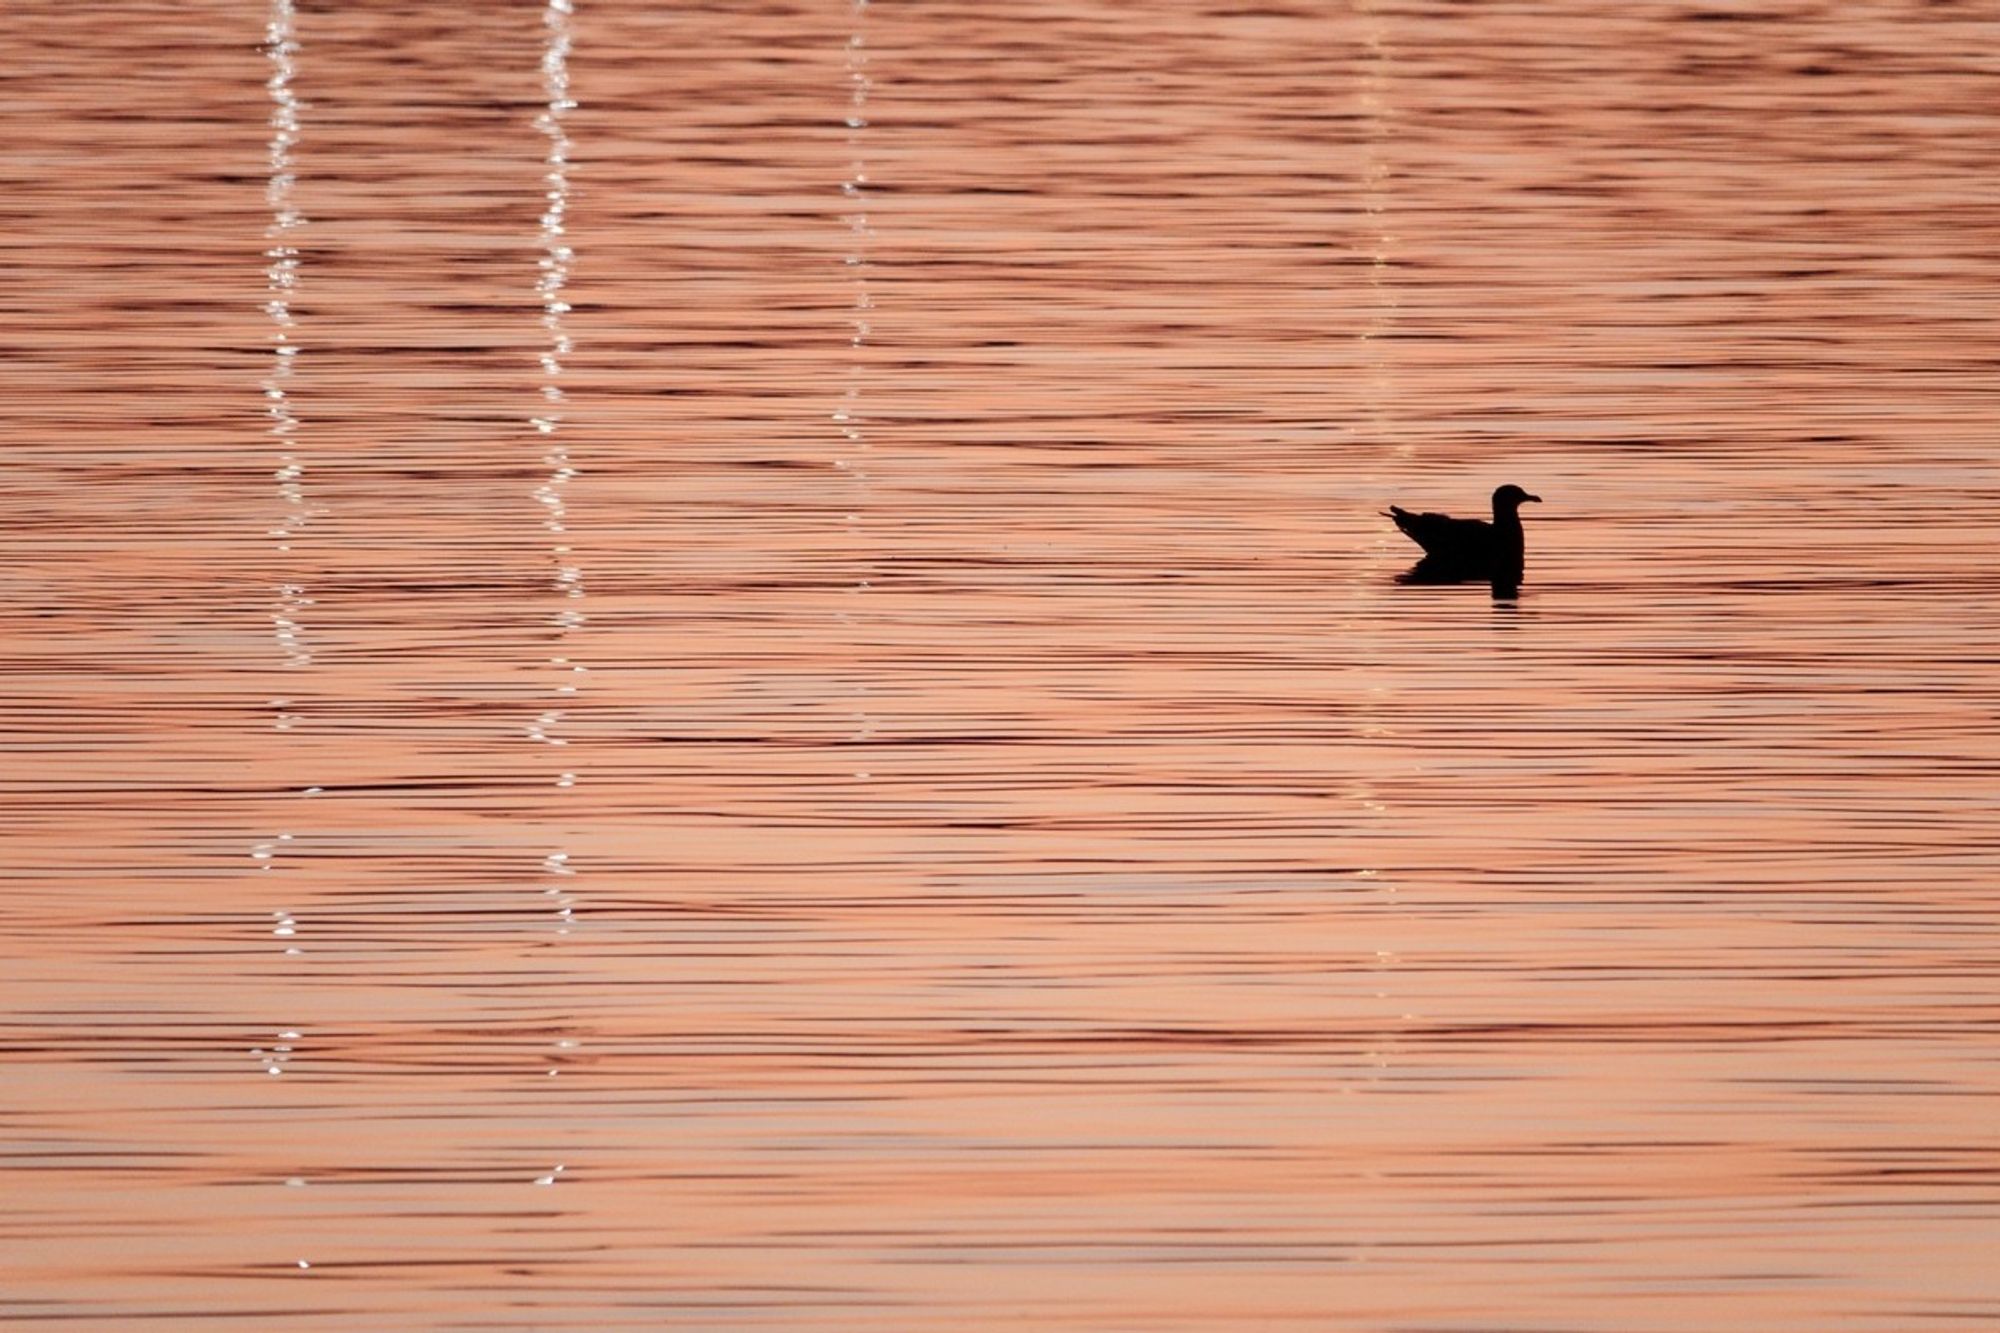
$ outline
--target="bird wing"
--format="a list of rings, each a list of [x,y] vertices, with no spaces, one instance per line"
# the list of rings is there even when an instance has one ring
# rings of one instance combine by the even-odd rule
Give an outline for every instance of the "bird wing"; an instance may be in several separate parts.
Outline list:
[[[1412,513],[1392,504],[1388,513],[1400,530],[1431,555],[1463,559],[1483,556],[1491,546],[1492,525],[1484,520],[1458,518],[1436,513]]]

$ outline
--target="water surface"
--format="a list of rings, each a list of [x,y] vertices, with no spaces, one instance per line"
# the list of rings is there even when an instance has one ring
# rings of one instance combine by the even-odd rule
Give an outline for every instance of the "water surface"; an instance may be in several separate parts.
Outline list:
[[[2000,609],[1995,22],[1971,4],[1353,3],[494,4],[476,19],[395,5],[216,1],[11,8],[3,63],[24,125],[5,157],[9,297],[0,741],[6,752],[0,1319],[27,1327],[1656,1330],[1894,1330],[2000,1324],[2000,1143],[1993,1131],[2000,960]],[[1522,597],[1395,583],[1416,553],[1378,514],[1387,503],[1472,513],[1503,480],[1538,492]]]

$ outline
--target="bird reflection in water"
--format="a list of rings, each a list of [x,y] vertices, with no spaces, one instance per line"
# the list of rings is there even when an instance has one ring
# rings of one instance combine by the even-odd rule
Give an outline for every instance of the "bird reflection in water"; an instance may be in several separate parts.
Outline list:
[[[1493,491],[1491,520],[1457,518],[1440,513],[1412,513],[1392,504],[1387,513],[1401,531],[1423,548],[1425,555],[1396,581],[1408,584],[1488,583],[1496,601],[1517,598],[1525,570],[1525,539],[1519,513],[1520,505],[1541,500],[1517,485],[1506,484]]]

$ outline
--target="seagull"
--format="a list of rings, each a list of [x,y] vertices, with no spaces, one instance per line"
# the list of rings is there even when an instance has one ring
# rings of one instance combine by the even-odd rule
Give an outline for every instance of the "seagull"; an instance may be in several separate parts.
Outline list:
[[[1493,521],[1457,518],[1435,513],[1412,513],[1392,504],[1387,514],[1402,532],[1422,547],[1426,555],[1409,574],[1410,581],[1425,582],[1489,579],[1497,586],[1511,587],[1520,583],[1524,565],[1524,536],[1518,509],[1523,502],[1539,502],[1541,498],[1511,483],[1495,489],[1492,498]]]

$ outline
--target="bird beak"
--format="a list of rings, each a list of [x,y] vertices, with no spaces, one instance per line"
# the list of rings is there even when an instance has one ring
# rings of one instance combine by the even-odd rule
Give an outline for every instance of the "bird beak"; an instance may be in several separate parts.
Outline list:
[[[1524,494],[1523,500],[1537,503],[1541,502],[1541,497],[1530,494]]]

